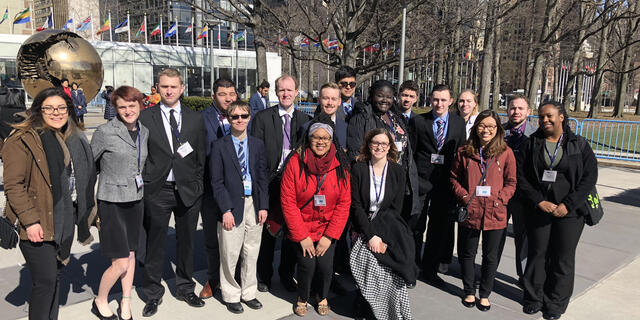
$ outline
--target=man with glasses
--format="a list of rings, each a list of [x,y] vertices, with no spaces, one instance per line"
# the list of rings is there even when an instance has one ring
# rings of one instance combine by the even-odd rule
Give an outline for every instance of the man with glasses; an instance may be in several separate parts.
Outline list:
[[[214,200],[210,177],[209,166],[205,166],[204,183],[204,192],[201,211],[208,267],[208,280],[203,287],[199,295],[200,299],[207,299],[212,297],[215,289],[219,286],[220,278],[220,257],[217,232],[217,223],[219,219]],[[219,78],[214,83],[212,97],[213,101],[210,107],[202,111],[202,114],[207,133],[206,146],[207,164],[211,156],[211,152],[212,144],[217,140],[231,133],[230,122],[227,116],[227,110],[231,104],[237,100],[237,95],[234,82],[225,78]]]
[[[244,312],[241,301],[253,310],[262,308],[261,302],[256,298],[257,286],[256,269],[263,228],[269,206],[266,164],[263,141],[248,135],[247,130],[250,119],[250,109],[247,103],[237,100],[227,108],[227,114],[231,124],[230,133],[214,142],[208,164],[210,169],[216,208],[221,217],[217,224],[217,233],[220,245],[220,287],[223,301],[230,312],[238,314]],[[235,280],[236,268],[240,258],[241,278],[239,282]]]
[[[354,69],[344,65],[336,70],[334,77],[340,89],[341,101],[341,108],[338,109],[337,113],[337,117],[348,123],[354,113],[361,103],[354,98],[355,89],[357,84],[356,79],[356,73]]]

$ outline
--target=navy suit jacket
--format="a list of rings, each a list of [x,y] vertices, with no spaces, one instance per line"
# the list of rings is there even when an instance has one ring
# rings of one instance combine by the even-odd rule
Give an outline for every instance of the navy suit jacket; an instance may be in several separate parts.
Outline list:
[[[241,170],[236,152],[231,135],[227,135],[214,142],[209,163],[211,183],[216,206],[221,220],[222,214],[230,210],[232,212],[236,226],[242,222],[244,214],[244,188],[242,178]],[[254,206],[257,215],[258,210],[268,210],[269,206],[267,168],[263,141],[254,137],[248,135],[249,151],[249,168],[252,180],[252,194]]]
[[[262,95],[259,93],[255,93],[250,97],[249,104],[250,108],[250,112],[252,116],[254,115],[258,112],[267,108],[265,106],[263,103],[262,99]]]
[[[218,119],[218,112],[213,103],[211,106],[205,109],[201,112],[204,122],[207,133],[206,134],[206,154],[208,158],[211,154],[211,148],[213,143],[217,140],[224,136],[223,128],[221,128],[220,123]]]

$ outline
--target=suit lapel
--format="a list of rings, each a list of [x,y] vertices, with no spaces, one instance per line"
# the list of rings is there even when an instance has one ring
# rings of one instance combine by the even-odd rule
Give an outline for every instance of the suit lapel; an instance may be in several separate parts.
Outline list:
[[[112,122],[115,127],[115,130],[118,136],[125,142],[133,147],[136,147],[136,143],[132,140],[125,125],[120,120],[116,120]]]
[[[275,108],[274,106],[274,111],[272,114],[273,120],[272,122],[274,126],[273,131],[275,134],[275,141],[277,148],[277,150],[282,150],[283,148],[283,134],[284,136],[283,127],[283,123],[279,115],[279,108],[277,105]],[[268,136],[263,138],[268,139]]]
[[[164,126],[162,117],[163,117],[161,109],[159,105],[157,108],[153,108],[154,112],[152,113],[152,117],[153,125],[155,125],[157,130],[157,132],[162,133],[159,135],[163,137],[161,139],[163,142],[162,146],[166,149],[164,150],[170,154],[174,154],[169,143]]]
[[[368,207],[369,209],[371,205],[370,196],[370,189],[371,185],[370,182],[371,176],[370,167],[368,163],[365,164],[364,172],[366,173],[365,177],[361,183],[361,187],[362,197],[365,206],[364,207],[368,212]]]
[[[426,129],[427,135],[435,148],[433,149],[437,149],[437,142],[435,136],[435,132],[433,132],[433,130],[434,114],[432,110],[425,118],[426,118]]]

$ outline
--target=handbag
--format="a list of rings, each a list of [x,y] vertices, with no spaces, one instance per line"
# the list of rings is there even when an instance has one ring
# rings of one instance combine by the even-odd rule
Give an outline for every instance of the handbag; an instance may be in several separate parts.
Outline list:
[[[593,226],[599,223],[603,216],[604,212],[600,198],[595,185],[594,185],[591,191],[587,195],[585,202],[586,211],[584,215],[585,219],[585,223],[589,226]]]
[[[475,192],[473,193],[472,193],[469,199],[464,206],[458,203],[451,209],[451,215],[454,220],[455,221],[460,223],[465,221],[468,217],[468,210],[467,208],[475,196]],[[478,185],[484,180],[488,171],[489,167],[491,163],[489,162],[488,166],[487,164],[487,169],[483,171],[482,175],[478,183]]]
[[[18,228],[17,226],[18,222],[17,218],[15,223],[11,223],[8,217],[2,216],[0,219],[0,247],[7,249],[12,249],[16,247],[19,240]]]

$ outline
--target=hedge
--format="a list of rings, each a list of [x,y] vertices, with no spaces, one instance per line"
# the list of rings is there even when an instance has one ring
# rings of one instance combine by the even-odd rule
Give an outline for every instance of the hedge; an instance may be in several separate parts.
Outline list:
[[[191,96],[184,96],[182,100],[181,99],[181,104],[184,106],[197,111],[200,111],[205,109],[211,105],[213,100],[211,97]]]

